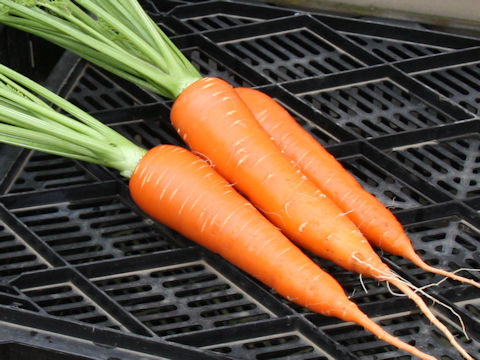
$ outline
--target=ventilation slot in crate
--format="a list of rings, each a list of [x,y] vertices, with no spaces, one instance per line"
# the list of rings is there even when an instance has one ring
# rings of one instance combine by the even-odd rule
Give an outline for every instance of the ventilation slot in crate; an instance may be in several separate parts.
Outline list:
[[[480,87],[479,83],[480,79],[480,63],[474,64],[422,73],[415,77],[430,88],[436,91],[447,98],[460,105],[470,112],[478,115],[480,110]]]
[[[377,164],[365,157],[360,157],[349,158],[342,161],[343,166],[353,175],[366,190],[374,195],[387,207],[392,211],[417,207],[421,205],[426,205],[432,202],[418,190],[402,182],[394,177],[385,170],[381,168],[381,164]]]
[[[284,33],[231,42],[222,45],[226,50],[246,63],[254,67],[274,81],[278,82],[338,72],[358,68],[362,66],[357,60],[342,52],[316,34],[309,30],[297,30]]]
[[[215,348],[210,348],[210,350],[229,354],[235,356],[238,352],[238,355],[242,354],[245,359],[269,360],[280,359],[284,359],[299,360],[303,359],[314,360],[328,360],[328,357],[305,338],[299,334],[290,333],[278,335],[267,337],[263,339],[256,339],[253,341],[248,341],[238,344],[225,345]]]
[[[34,252],[32,248],[20,238],[12,232],[0,222],[0,278],[12,277],[23,273],[47,268],[47,264],[38,254]]]
[[[443,52],[450,51],[451,49],[427,45],[425,44],[418,44],[411,42],[387,39],[386,38],[365,36],[360,34],[352,34],[348,37],[363,48],[373,53],[385,61],[390,62],[409,59],[424,56],[442,53]]]
[[[269,318],[269,314],[260,306],[244,295],[234,286],[218,275],[202,263],[195,263],[155,270],[148,273],[133,273],[126,276],[114,276],[94,280],[94,283],[159,336],[165,336],[245,323]]]
[[[121,80],[113,81],[111,73],[107,75],[103,70],[98,70],[95,66],[88,64],[84,65],[83,72],[71,90],[69,94],[65,95],[68,100],[86,111],[95,111],[117,109],[119,108],[153,102],[154,98],[145,91]]]
[[[117,329],[123,328],[100,308],[79,289],[70,283],[65,283],[55,285],[29,289],[23,289],[23,293],[47,313],[53,316],[71,320],[83,322],[101,327],[105,327]]]
[[[166,234],[162,233],[141,217],[117,198],[101,198],[93,200],[43,207],[32,210],[19,210],[15,213],[21,220],[28,227],[67,261],[73,264],[92,262],[108,259],[157,252],[177,247]]]
[[[182,20],[193,29],[200,32],[210,30],[214,30],[218,29],[227,28],[234,26],[253,23],[256,19],[244,16],[237,16],[226,14],[212,14],[212,15],[190,18]]]
[[[425,178],[430,182],[437,185],[441,189],[457,199],[466,199],[480,195],[480,181],[476,180],[480,171],[480,158],[478,155],[480,148],[480,139],[476,136],[465,137],[449,140],[426,143],[393,151],[390,154],[403,164],[407,168],[413,172],[417,173]]]
[[[9,192],[14,193],[26,192],[53,189],[61,188],[65,187],[93,183],[97,180],[84,168],[80,164],[73,160],[66,158],[38,152],[33,152],[23,170],[19,174]]]
[[[425,261],[434,266],[451,271],[455,271],[461,268],[471,268],[476,269],[480,268],[480,263],[478,262],[480,233],[471,225],[464,220],[456,216],[452,216],[423,222],[406,226],[407,233],[412,240],[418,253]],[[415,276],[418,281],[425,285],[441,280],[443,278],[437,275],[433,280],[430,274],[426,274],[421,270],[413,268],[410,270],[411,276]],[[478,280],[478,273],[474,271],[472,272],[465,271],[460,273],[463,276],[469,277]],[[452,287],[458,284],[452,280],[449,280],[445,283]]]
[[[363,138],[375,137],[388,134],[392,134],[454,122],[455,120],[440,112],[403,88],[388,80],[366,83],[365,84],[308,94],[302,97],[327,118]]]

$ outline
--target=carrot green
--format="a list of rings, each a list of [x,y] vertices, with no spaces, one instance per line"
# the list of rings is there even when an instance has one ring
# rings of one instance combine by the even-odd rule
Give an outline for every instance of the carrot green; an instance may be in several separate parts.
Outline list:
[[[201,78],[200,74],[142,8],[137,1],[125,0],[112,1],[94,0],[78,0],[74,1],[58,0],[0,0],[0,22],[13,27],[37,35],[73,52],[86,59],[125,79],[168,98],[176,98],[190,84]]]
[[[134,144],[118,133],[69,102],[24,76],[3,65],[0,65],[0,112],[1,116],[0,131],[0,142],[68,157],[107,166],[119,170],[123,176],[130,177],[138,162],[147,151]],[[55,110],[48,102],[61,109],[63,113]]]

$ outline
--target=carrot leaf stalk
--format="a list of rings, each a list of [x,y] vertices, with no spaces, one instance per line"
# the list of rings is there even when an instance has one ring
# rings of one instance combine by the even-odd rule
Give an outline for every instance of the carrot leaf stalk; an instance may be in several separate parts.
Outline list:
[[[147,151],[137,146],[109,127],[95,119],[79,108],[24,76],[0,64],[0,142],[98,164],[110,167],[119,171],[122,176],[130,177],[139,161]],[[60,113],[45,102],[46,100],[65,112],[65,114]]]
[[[191,83],[201,78],[197,70],[184,56],[165,34],[144,11],[137,1],[123,0],[116,1],[84,0],[67,1],[63,0],[0,0],[0,22],[44,38],[67,49],[125,79],[168,98],[175,98]]]

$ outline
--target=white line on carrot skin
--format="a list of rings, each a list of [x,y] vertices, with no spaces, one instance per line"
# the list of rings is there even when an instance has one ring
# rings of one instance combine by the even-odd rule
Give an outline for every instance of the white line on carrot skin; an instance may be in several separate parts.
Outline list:
[[[307,225],[308,223],[309,222],[304,222],[299,226],[298,230],[301,234]]]
[[[215,86],[215,83],[214,82],[210,82],[208,83],[203,85],[202,88],[203,89],[207,89],[213,86]]]
[[[168,180],[168,181],[164,186],[162,190],[158,199],[160,201],[162,200],[165,195],[165,194],[167,191],[167,190],[173,181],[174,179],[173,177]]]
[[[172,192],[169,197],[169,201],[172,201],[175,196],[178,192],[179,188],[177,188],[179,187],[175,188]]]
[[[246,127],[248,126],[244,123],[244,119],[239,119],[235,121],[231,124],[233,126],[231,127],[238,125],[243,126],[241,127]]]
[[[303,153],[297,160],[298,163],[301,163],[304,158],[310,153],[310,150],[307,150],[303,152]]]
[[[237,162],[236,167],[238,167],[245,161],[250,157],[250,154],[246,153],[248,154],[245,155]]]
[[[232,146],[232,147],[236,147],[245,141],[250,137],[246,136],[236,141]]]
[[[184,209],[186,204],[189,202],[192,195],[191,192],[185,199],[179,209],[177,213],[177,214],[179,217],[182,213]]]

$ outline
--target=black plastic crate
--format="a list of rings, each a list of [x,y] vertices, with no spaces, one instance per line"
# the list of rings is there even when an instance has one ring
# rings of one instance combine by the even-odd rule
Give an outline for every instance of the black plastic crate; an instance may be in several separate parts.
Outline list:
[[[319,359],[408,359],[412,358],[352,324],[314,314],[284,299],[227,262],[143,215],[130,199],[125,181],[116,172],[95,165],[0,145],[0,255],[0,358],[8,360],[28,358],[62,360],[106,359]],[[370,191],[397,214],[422,257],[433,265],[453,270],[463,267],[480,268],[480,186],[476,178],[479,172],[480,38],[431,31],[419,24],[385,22],[380,19],[357,19],[238,1],[170,1],[144,0],[145,8],[204,75],[220,76],[235,84],[259,88],[275,97]],[[31,62],[31,44],[16,39],[40,40],[2,29],[2,44],[21,44],[1,53],[2,62],[16,63],[21,71],[45,80],[45,84],[136,142],[149,147],[159,143],[183,144],[169,124],[171,102],[131,84],[55,47],[42,62]],[[348,295],[369,315],[397,336],[442,359],[459,359],[458,354],[408,300],[394,295],[385,285],[352,274],[326,261],[313,258],[341,282]],[[429,303],[473,356],[480,356],[479,290],[449,280],[425,291],[448,305],[450,309]],[[441,281],[441,277],[426,273],[402,258],[381,254],[392,268],[418,287]],[[463,318],[470,340],[466,339],[451,308]],[[477,271],[464,274],[479,281]]]

